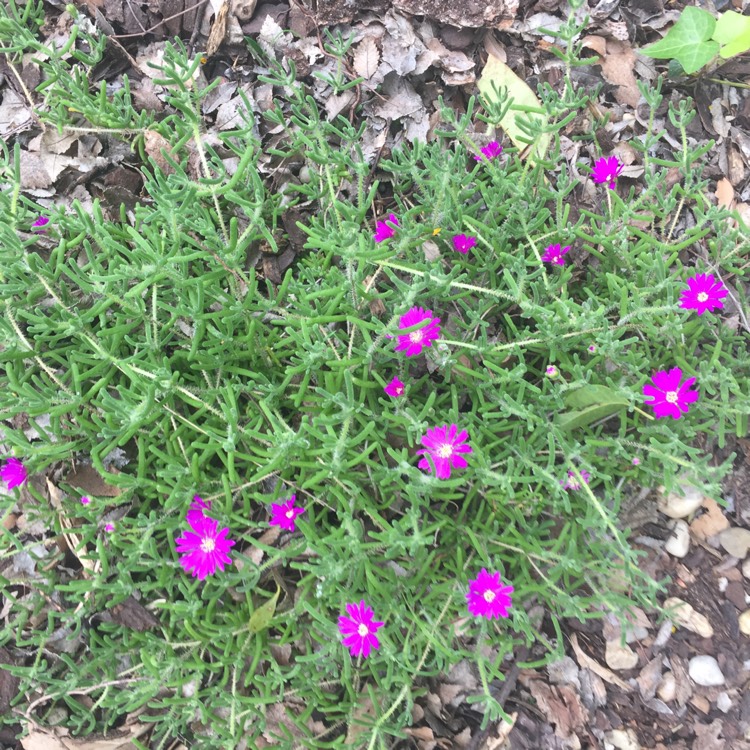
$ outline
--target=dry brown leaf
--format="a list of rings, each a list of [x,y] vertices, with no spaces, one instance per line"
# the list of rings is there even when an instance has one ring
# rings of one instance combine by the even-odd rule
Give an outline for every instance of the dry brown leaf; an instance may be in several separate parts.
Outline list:
[[[227,20],[229,8],[229,0],[224,0],[215,17],[208,38],[206,50],[206,54],[209,58],[216,53],[223,42],[226,35],[227,27]]]
[[[107,484],[93,466],[85,465],[78,465],[74,471],[66,476],[64,482],[70,486],[81,490],[81,494],[103,497],[116,497],[123,493],[120,488]],[[113,474],[118,473],[114,466],[108,470]]]
[[[373,37],[369,36],[364,38],[357,48],[353,60],[353,66],[358,75],[365,79],[370,79],[376,72],[380,63],[380,52],[377,43]]]
[[[155,163],[164,174],[168,175],[173,173],[174,169],[164,154],[172,154],[169,142],[160,134],[153,130],[147,129],[144,134],[144,145],[146,153],[152,158]]]
[[[633,107],[637,106],[641,96],[634,73],[634,67],[636,58],[635,53],[628,43],[616,40],[611,39],[607,40],[607,52],[601,61],[602,73],[605,79],[610,83],[619,86],[614,95],[619,102]]]
[[[694,520],[690,526],[690,530],[696,539],[704,541],[709,538],[729,527],[729,522],[716,501],[710,498],[705,498],[702,505],[706,512]]]
[[[734,198],[734,189],[730,181],[726,178],[722,178],[717,182],[717,186],[715,194],[719,205],[729,209]]]
[[[607,48],[607,40],[603,37],[595,35],[588,35],[581,40],[582,46],[589,49],[592,49],[597,52],[599,56],[603,58],[606,56]]]
[[[633,688],[605,667],[601,665],[583,651],[579,646],[576,633],[571,634],[571,642],[580,667],[589,669],[607,682],[615,685],[624,691],[630,693]]]

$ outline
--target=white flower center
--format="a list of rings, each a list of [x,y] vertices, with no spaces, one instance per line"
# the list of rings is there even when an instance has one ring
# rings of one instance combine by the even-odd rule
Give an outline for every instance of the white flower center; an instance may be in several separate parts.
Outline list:
[[[202,552],[207,553],[213,552],[216,546],[215,544],[215,540],[209,537],[204,537],[201,543],[200,547]]]
[[[568,481],[569,488],[572,489],[576,490],[580,489],[581,486],[577,479],[571,477]]]
[[[665,394],[666,401],[672,404],[678,403],[678,391],[670,391]]]
[[[453,445],[446,443],[439,446],[435,452],[438,457],[443,459],[448,458],[452,455],[453,451]]]
[[[700,302],[704,302],[708,300],[708,294],[704,292],[700,292],[697,296],[697,300]]]
[[[290,519],[294,518],[294,511],[295,510],[291,509],[286,512],[286,517]]]
[[[483,595],[484,600],[488,603],[492,603],[496,597],[496,595],[494,591],[490,590],[486,590]]]
[[[364,637],[368,635],[369,635],[369,630],[366,624],[362,623],[358,626],[357,632],[360,637]]]
[[[415,343],[419,343],[422,339],[423,338],[423,334],[422,330],[412,332],[409,337],[411,341]]]

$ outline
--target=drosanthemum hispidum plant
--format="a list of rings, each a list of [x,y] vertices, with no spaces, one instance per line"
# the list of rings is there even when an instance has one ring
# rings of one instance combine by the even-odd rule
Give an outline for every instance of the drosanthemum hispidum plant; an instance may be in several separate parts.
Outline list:
[[[184,736],[210,749],[269,743],[290,750],[305,738],[375,748],[402,734],[426,686],[463,660],[477,665],[483,679],[470,699],[489,721],[504,716],[495,691],[520,642],[559,657],[566,641],[547,637],[567,617],[588,617],[651,602],[655,588],[625,536],[627,496],[657,485],[674,486],[689,466],[695,483],[714,483],[721,472],[695,447],[747,432],[746,240],[706,198],[696,149],[671,156],[656,131],[632,140],[637,167],[625,182],[619,159],[578,135],[577,164],[560,147],[587,98],[570,77],[541,98],[549,116],[523,114],[527,140],[550,144],[543,154],[493,135],[501,131],[508,103],[487,99],[459,116],[445,108],[433,143],[384,148],[376,168],[356,126],[321,115],[290,64],[265,60],[256,68],[277,98],[262,116],[238,109],[236,130],[221,130],[218,144],[201,140],[205,87],[192,85],[197,63],[169,44],[159,74],[169,98],[165,118],[131,110],[127,88],[102,95],[88,88],[99,42],[81,29],[83,75],[72,75],[55,50],[33,56],[46,68],[44,115],[55,125],[118,130],[133,154],[143,153],[134,134],[151,128],[171,144],[171,174],[143,161],[143,199],[123,214],[72,204],[38,233],[29,230],[42,210],[25,197],[12,155],[0,149],[9,189],[0,188],[0,250],[6,291],[0,329],[2,449],[35,473],[27,482],[9,458],[1,469],[6,518],[28,513],[81,540],[62,565],[36,564],[37,584],[24,602],[10,602],[8,633],[20,634],[21,649],[45,654],[68,631],[65,659],[26,660],[12,669],[21,681],[17,706],[42,724],[54,711],[70,734],[120,726],[124,714],[145,707],[155,746]],[[48,479],[69,501],[54,509],[40,491]],[[675,106],[668,113],[683,142],[690,111]],[[15,528],[14,549],[38,550],[38,540]],[[290,176],[280,194],[263,177],[271,172]],[[564,26],[561,52],[575,50],[573,27]],[[658,95],[645,90],[646,107],[658,111]],[[280,276],[274,260],[294,258]]]

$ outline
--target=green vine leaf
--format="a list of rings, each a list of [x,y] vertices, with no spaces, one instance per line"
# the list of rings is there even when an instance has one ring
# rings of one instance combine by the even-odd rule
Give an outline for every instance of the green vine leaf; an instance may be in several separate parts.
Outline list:
[[[711,40],[716,26],[716,20],[709,12],[689,5],[683,11],[679,19],[661,40],[640,50],[641,54],[658,59],[676,59],[687,74],[695,73],[718,55],[720,47],[719,42]]]
[[[750,50],[750,18],[733,11],[727,11],[719,18],[712,38],[721,45],[719,52],[720,56],[725,59],[738,55]]]

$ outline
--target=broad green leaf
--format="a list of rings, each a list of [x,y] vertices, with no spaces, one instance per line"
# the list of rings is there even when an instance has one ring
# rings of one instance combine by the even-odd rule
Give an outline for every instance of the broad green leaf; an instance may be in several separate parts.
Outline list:
[[[640,50],[642,54],[659,59],[677,59],[687,74],[695,73],[719,53],[719,43],[711,40],[716,24],[716,19],[708,12],[693,6],[687,6],[675,24],[661,40]]]
[[[750,50],[750,17],[744,16],[733,11],[727,11],[719,17],[713,36],[713,39],[721,45],[719,53],[722,58],[729,58],[743,53]]]
[[[493,86],[507,89],[508,96],[513,102],[499,124],[515,146],[522,150],[528,147],[528,137],[516,122],[519,116],[526,118],[537,117],[546,124],[547,116],[533,90],[506,65],[491,54],[477,83],[480,91],[487,100],[492,101],[495,97]],[[544,157],[550,142],[550,134],[544,134],[539,137],[534,145],[533,152],[539,158]],[[537,110],[538,114],[528,112],[528,107]]]
[[[582,427],[609,416],[623,409],[628,404],[628,400],[607,386],[589,385],[576,390],[566,396],[565,403],[571,410],[558,415],[555,421],[564,431]]]
[[[275,613],[276,606],[281,590],[277,586],[277,591],[272,598],[259,607],[255,609],[250,618],[248,625],[249,632],[258,633],[268,627]]]

